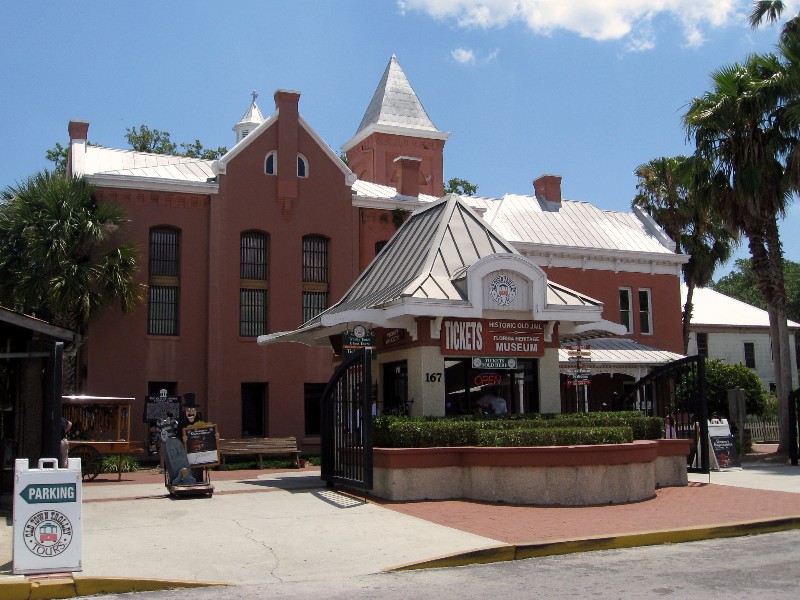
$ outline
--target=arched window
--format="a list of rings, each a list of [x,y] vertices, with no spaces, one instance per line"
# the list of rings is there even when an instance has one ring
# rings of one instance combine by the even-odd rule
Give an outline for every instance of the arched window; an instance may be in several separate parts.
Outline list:
[[[150,229],[148,267],[148,335],[176,336],[179,334],[179,315],[180,263],[180,230],[169,226],[158,226]]]
[[[303,322],[307,321],[323,311],[327,308],[329,289],[329,265],[328,238],[318,235],[303,236],[303,259],[302,270],[303,292]]]
[[[267,333],[268,267],[269,245],[269,238],[267,234],[255,231],[242,232],[240,239],[240,330],[239,335],[243,337],[253,337]]]
[[[272,151],[266,156],[265,161],[265,174],[270,175],[277,175],[277,155],[276,151]]]
[[[298,154],[297,159],[297,176],[303,178],[308,177],[308,165],[307,160],[302,154]]]

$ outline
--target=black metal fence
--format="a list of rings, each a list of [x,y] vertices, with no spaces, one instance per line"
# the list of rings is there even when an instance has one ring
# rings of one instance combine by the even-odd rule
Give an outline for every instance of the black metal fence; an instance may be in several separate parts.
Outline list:
[[[322,455],[321,478],[331,486],[337,483],[349,487],[371,489],[373,484],[372,461],[372,411],[371,356],[369,350],[361,349],[346,358],[337,369],[323,392],[321,406],[321,451]]]
[[[622,408],[629,410],[638,410],[649,416],[658,416],[665,420],[665,431],[667,436],[693,440],[692,450],[687,457],[687,467],[690,472],[709,473],[708,422],[704,357],[698,355],[686,357],[655,369],[635,384],[622,400]]]
[[[789,452],[792,465],[798,465],[798,456],[799,452],[798,441],[798,428],[800,425],[797,420],[800,416],[800,389],[792,391],[789,395],[789,429],[790,443]]]

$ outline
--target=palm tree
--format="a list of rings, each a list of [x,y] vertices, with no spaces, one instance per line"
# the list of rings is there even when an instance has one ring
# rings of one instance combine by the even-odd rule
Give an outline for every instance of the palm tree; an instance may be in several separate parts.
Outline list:
[[[138,269],[137,254],[132,246],[113,243],[114,233],[128,220],[120,207],[95,201],[94,187],[83,178],[54,174],[44,171],[29,178],[22,183],[4,190],[0,204],[0,303],[16,310],[41,317],[59,326],[83,333],[86,325],[104,306],[116,301],[124,312],[130,312],[143,298],[143,287],[133,280]]]
[[[692,101],[684,119],[687,134],[695,140],[697,156],[709,161],[727,181],[724,192],[712,195],[714,209],[728,228],[747,236],[754,272],[768,308],[773,346],[773,362],[778,395],[781,400],[781,450],[789,448],[788,417],[788,395],[791,385],[787,320],[787,303],[782,269],[783,259],[777,221],[783,215],[792,193],[792,162],[798,146],[794,128],[787,126],[784,103],[778,82],[785,73],[784,65],[778,57],[771,55],[753,55],[743,63],[724,67],[712,73],[713,89]]]
[[[708,164],[695,158],[682,156],[674,157],[661,157],[639,166],[636,170],[638,192],[632,203],[648,213],[676,244],[676,250],[689,255],[691,259],[681,267],[688,292],[683,312],[683,334],[684,354],[688,351],[689,330],[693,308],[693,293],[696,287],[704,287],[710,283],[715,269],[730,258],[734,238],[712,215],[709,199],[715,190],[713,175]]]

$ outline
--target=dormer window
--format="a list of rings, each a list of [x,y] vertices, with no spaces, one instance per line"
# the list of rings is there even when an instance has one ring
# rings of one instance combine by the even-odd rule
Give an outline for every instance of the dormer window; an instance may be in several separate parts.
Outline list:
[[[266,156],[265,163],[265,174],[270,175],[276,175],[277,171],[277,152],[273,151]]]
[[[302,154],[298,154],[297,161],[297,176],[303,178],[308,177],[308,173],[307,160]]]

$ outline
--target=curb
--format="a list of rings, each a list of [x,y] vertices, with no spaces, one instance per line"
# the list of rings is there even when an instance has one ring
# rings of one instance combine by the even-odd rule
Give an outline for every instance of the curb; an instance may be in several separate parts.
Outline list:
[[[124,593],[201,587],[228,586],[233,584],[222,582],[205,582],[178,580],[144,579],[105,577],[87,577],[69,574],[54,576],[14,576],[7,578],[0,578],[0,597],[4,600],[25,600],[70,598],[100,594],[120,594]]]
[[[640,547],[654,545],[679,543],[750,535],[800,529],[800,516],[784,517],[723,524],[712,526],[700,526],[681,529],[659,530],[623,535],[597,536],[575,539],[517,544],[506,544],[470,551],[436,557],[422,561],[395,566],[384,570],[384,572],[397,572],[420,569],[440,568],[490,563],[591,551]]]

